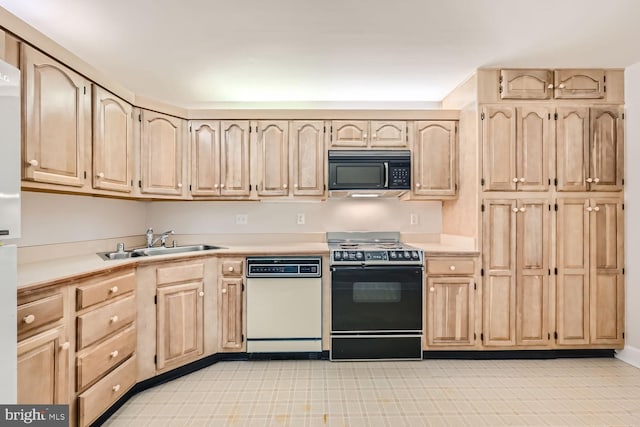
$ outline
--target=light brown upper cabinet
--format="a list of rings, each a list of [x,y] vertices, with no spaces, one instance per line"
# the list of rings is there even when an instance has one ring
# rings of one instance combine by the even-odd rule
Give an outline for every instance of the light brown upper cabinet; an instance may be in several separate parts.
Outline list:
[[[354,120],[349,121],[335,120],[331,122],[331,148],[373,148],[377,149],[392,148],[406,148],[408,145],[407,132],[407,125],[405,121],[376,121]]]
[[[256,188],[258,196],[285,196],[289,194],[289,125],[288,121],[259,121],[257,125],[257,147],[256,151],[257,171],[257,177]]]
[[[417,121],[415,125],[415,137],[412,144],[412,195],[417,198],[426,197],[438,198],[457,195],[457,123],[452,121]]]
[[[183,155],[184,139],[183,120],[167,115],[146,110],[141,110],[141,192],[145,194],[183,196]]]
[[[25,44],[21,44],[21,70],[23,74],[23,112],[24,116],[23,135],[23,179],[38,182],[79,187],[85,186],[90,161],[91,119],[90,82],[58,62]]]
[[[251,191],[250,182],[250,125],[248,121],[221,121],[220,176],[221,176],[220,191],[221,196],[244,197],[249,196]]]
[[[133,132],[132,109],[131,105],[98,86],[93,84],[93,188],[130,193],[133,187]]]
[[[326,128],[323,121],[292,121],[290,130],[291,144],[290,150],[291,156],[291,164],[293,191],[293,196],[324,196],[326,184],[325,182],[326,144]]]
[[[557,284],[556,296],[558,345],[608,344],[621,348],[624,344],[623,334],[624,330],[623,227],[623,207],[621,199],[559,199],[557,213]]]
[[[558,191],[621,191],[623,186],[624,160],[624,131],[622,107],[618,106],[588,107],[557,107],[557,187]]]
[[[549,344],[550,338],[548,307],[549,286],[548,282],[549,266],[549,203],[545,200],[524,200],[485,200],[483,226],[483,252],[485,275],[483,295],[484,303],[484,344],[488,346],[502,346],[523,345],[545,346]]]
[[[519,107],[485,106],[481,115],[483,127],[483,188],[487,191],[547,191],[550,183],[549,168],[551,161],[552,146],[555,127],[554,112],[553,108],[533,106]]]
[[[543,100],[555,98],[560,99],[595,99],[604,98],[606,89],[605,71],[601,69],[560,69],[555,71],[543,69],[500,69],[499,85],[500,97],[504,99],[534,99]]]
[[[207,196],[214,197],[220,195],[220,122],[208,120],[190,121],[191,165],[191,171],[190,191],[193,196]]]

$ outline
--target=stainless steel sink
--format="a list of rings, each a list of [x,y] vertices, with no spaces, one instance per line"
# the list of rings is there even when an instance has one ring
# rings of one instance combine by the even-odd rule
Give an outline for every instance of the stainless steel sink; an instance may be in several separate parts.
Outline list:
[[[179,246],[173,247],[157,247],[134,249],[129,251],[103,252],[97,254],[105,260],[112,260],[132,258],[146,256],[152,256],[182,253],[196,252],[219,249],[223,249],[224,247],[200,244],[202,245]]]

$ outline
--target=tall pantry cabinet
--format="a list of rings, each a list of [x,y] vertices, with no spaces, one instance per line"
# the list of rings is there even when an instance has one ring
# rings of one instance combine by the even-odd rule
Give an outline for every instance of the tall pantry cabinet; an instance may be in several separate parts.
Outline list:
[[[482,345],[488,348],[622,348],[624,344],[624,254],[623,229],[624,141],[623,74],[618,70],[479,70],[477,84],[480,145],[479,149],[482,264]]]

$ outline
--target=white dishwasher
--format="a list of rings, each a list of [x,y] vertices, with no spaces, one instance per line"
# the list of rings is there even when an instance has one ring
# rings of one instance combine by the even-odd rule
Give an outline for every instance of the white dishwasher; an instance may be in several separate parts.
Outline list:
[[[247,353],[280,352],[322,352],[322,273],[320,257],[284,257],[247,257],[247,295]]]

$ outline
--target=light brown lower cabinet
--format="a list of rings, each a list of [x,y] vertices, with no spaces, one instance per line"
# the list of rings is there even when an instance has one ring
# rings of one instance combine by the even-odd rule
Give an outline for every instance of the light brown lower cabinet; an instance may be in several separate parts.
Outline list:
[[[18,404],[64,404],[69,403],[69,355],[70,345],[66,338],[65,326],[59,326],[30,337],[19,342],[17,348],[17,366],[18,390],[17,400]]]
[[[472,277],[457,276],[453,277],[436,277],[427,279],[427,347],[450,346],[470,346],[474,344],[474,302],[475,294],[474,290],[475,282]]]
[[[219,280],[218,310],[219,314],[219,347],[221,352],[241,352],[246,351],[246,343],[244,337],[244,287],[242,274],[244,259],[239,258],[235,259],[221,259],[221,269]]]

